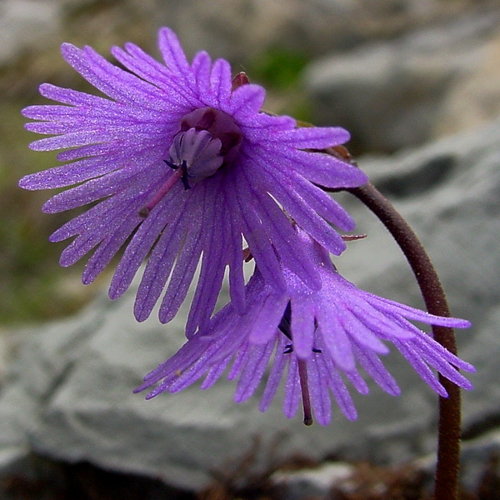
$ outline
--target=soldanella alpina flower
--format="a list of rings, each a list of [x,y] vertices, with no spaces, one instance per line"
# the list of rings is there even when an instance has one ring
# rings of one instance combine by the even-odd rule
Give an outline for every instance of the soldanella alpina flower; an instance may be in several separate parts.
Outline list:
[[[172,319],[184,299],[200,258],[201,270],[187,325],[188,335],[207,322],[215,304],[227,265],[233,306],[241,312],[245,305],[242,251],[244,237],[263,276],[277,288],[285,289],[280,260],[307,286],[314,290],[320,286],[319,271],[309,262],[296,238],[289,217],[332,253],[339,254],[345,246],[332,224],[345,231],[354,228],[352,218],[315,184],[335,188],[359,186],[367,181],[363,172],[337,158],[313,151],[347,142],[349,133],[340,128],[297,128],[295,120],[286,116],[273,116],[261,111],[265,95],[263,87],[232,79],[230,65],[222,58],[212,62],[207,52],[198,52],[190,63],[173,32],[165,27],[159,31],[159,48],[165,64],[159,62],[131,43],[111,49],[122,68],[110,63],[90,47],[78,48],[67,43],[62,46],[62,55],[69,64],[106,97],[45,84],[40,86],[40,94],[60,104],[31,106],[23,110],[24,116],[37,121],[26,124],[29,131],[53,136],[32,142],[31,149],[42,151],[64,149],[57,158],[66,164],[24,177],[19,184],[28,190],[70,187],[47,200],[43,211],[53,213],[88,205],[87,211],[69,221],[51,235],[52,242],[74,238],[61,255],[60,264],[68,267],[92,251],[83,273],[83,283],[91,283],[123,246],[125,250],[111,281],[109,295],[115,299],[126,291],[143,260],[148,259],[134,305],[137,320],[145,320],[162,294],[159,316],[164,323]]]
[[[229,379],[237,379],[235,398],[237,403],[249,399],[267,376],[259,408],[264,411],[269,407],[283,379],[284,394],[283,411],[288,418],[294,417],[302,399],[305,423],[311,423],[314,417],[321,425],[328,425],[332,415],[331,396],[347,419],[357,419],[357,413],[348,388],[348,383],[361,394],[368,394],[369,388],[360,371],[364,371],[381,389],[392,395],[400,394],[399,386],[381,361],[381,356],[388,353],[390,343],[401,353],[425,382],[439,395],[448,396],[437,376],[438,372],[460,387],[470,389],[472,384],[457,370],[474,371],[473,367],[445,349],[430,336],[408,320],[463,329],[471,325],[466,320],[435,316],[411,307],[362,291],[339,274],[331,262],[327,250],[300,231],[304,251],[320,276],[321,290],[309,290],[293,271],[283,266],[287,290],[281,292],[268,285],[257,268],[247,287],[248,310],[241,316],[231,302],[213,317],[207,327],[194,336],[174,355],[146,376],[138,391],[155,386],[146,397],[151,398],[163,392],[179,392],[205,376],[200,388],[208,389],[227,371]]]

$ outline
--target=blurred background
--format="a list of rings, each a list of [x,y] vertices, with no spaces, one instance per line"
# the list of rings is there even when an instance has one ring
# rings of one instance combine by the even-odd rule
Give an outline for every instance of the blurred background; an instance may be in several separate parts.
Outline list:
[[[165,24],[175,30],[189,56],[202,49],[230,61],[234,72],[245,71],[253,82],[264,84],[268,92],[265,109],[320,125],[340,125],[351,131],[350,151],[381,188],[403,206],[429,243],[437,241],[434,253],[442,267],[451,262],[443,278],[461,315],[474,319],[484,317],[477,304],[498,305],[498,228],[498,192],[492,189],[499,170],[491,158],[499,158],[498,147],[488,159],[488,178],[460,177],[456,166],[465,159],[440,150],[465,151],[467,162],[498,141],[492,132],[481,135],[491,124],[497,131],[500,112],[500,8],[496,0],[212,0],[0,0],[0,378],[0,385],[19,344],[10,333],[31,325],[31,334],[51,319],[71,318],[106,289],[109,277],[104,274],[92,286],[82,287],[80,279],[83,263],[64,270],[57,263],[63,244],[48,243],[47,236],[69,218],[68,214],[44,215],[39,210],[48,192],[23,192],[16,186],[20,176],[56,165],[55,154],[30,152],[28,145],[36,136],[25,131],[20,111],[26,105],[46,102],[38,95],[37,86],[43,82],[89,91],[89,86],[60,58],[59,45],[66,41],[80,46],[89,44],[106,56],[111,46],[133,41],[157,56],[156,30]],[[373,246],[356,247],[340,264],[349,278],[361,284],[370,283],[372,292],[394,292],[390,298],[399,298],[398,293],[420,305],[409,271],[402,265],[399,273],[388,275],[384,286],[377,276],[393,267],[392,257],[400,259],[397,249],[386,248],[387,241],[373,235]],[[479,186],[474,196],[485,203],[467,211],[467,237],[450,253],[445,240],[450,235],[430,222],[430,214],[415,207],[432,199],[443,221],[453,219],[454,206],[442,207],[443,198],[432,191],[455,172],[450,195],[467,198],[472,184]],[[481,240],[481,263],[472,264],[479,281],[465,300],[460,297],[469,277],[452,270],[467,265],[477,254],[476,241]],[[376,256],[378,265],[364,271],[359,269],[360,260]],[[373,219],[361,220],[359,232],[370,232]],[[456,241],[460,241],[460,226],[449,223]],[[489,137],[486,145],[475,137]],[[496,392],[490,406],[497,407]],[[432,193],[429,198],[418,198],[423,193]],[[130,306],[123,314],[133,315]]]

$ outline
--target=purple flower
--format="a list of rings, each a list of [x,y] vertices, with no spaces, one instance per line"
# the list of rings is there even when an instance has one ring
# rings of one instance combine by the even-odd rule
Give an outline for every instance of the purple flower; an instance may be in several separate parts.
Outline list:
[[[398,396],[401,390],[379,357],[389,352],[388,343],[393,345],[413,367],[421,378],[439,395],[448,396],[438,378],[438,372],[462,388],[470,389],[472,384],[457,370],[474,371],[473,367],[445,349],[430,336],[413,325],[409,320],[450,327],[467,328],[471,323],[460,319],[435,316],[411,307],[362,291],[339,275],[330,261],[326,250],[302,234],[305,249],[321,277],[322,288],[318,291],[309,290],[290,269],[285,269],[287,292],[280,292],[269,286],[257,269],[247,286],[247,312],[240,316],[231,302],[213,317],[206,329],[193,336],[176,354],[146,376],[143,384],[137,391],[156,385],[146,398],[152,398],[163,392],[179,392],[205,376],[200,388],[207,389],[218,380],[231,364],[227,378],[237,380],[235,401],[239,403],[251,397],[268,373],[259,407],[263,412],[269,407],[283,378],[284,392],[283,413],[289,418],[294,416],[302,399],[305,423],[311,424],[313,416],[322,425],[328,425],[332,416],[331,395],[347,419],[356,420],[357,413],[346,382],[361,394],[367,394],[369,389],[361,374],[361,368],[383,391]]]
[[[245,302],[242,266],[242,236],[246,240],[264,278],[282,290],[286,289],[279,262],[284,262],[309,288],[319,288],[319,272],[308,262],[294,232],[288,215],[332,253],[341,254],[345,245],[330,223],[346,231],[354,228],[352,218],[315,184],[335,188],[359,186],[367,181],[365,175],[355,167],[316,150],[344,143],[350,136],[341,128],[296,128],[296,121],[286,116],[273,116],[261,111],[265,95],[263,87],[232,80],[229,63],[221,58],[212,63],[208,54],[200,51],[189,63],[173,31],[163,27],[159,33],[159,46],[165,65],[149,56],[133,43],[111,49],[113,55],[125,69],[111,64],[89,47],[61,46],[65,61],[107,97],[96,96],[48,84],[40,85],[40,94],[61,104],[31,106],[23,110],[24,116],[37,121],[26,124],[27,130],[53,136],[32,142],[31,149],[41,151],[64,149],[57,158],[66,164],[24,177],[19,186],[30,190],[69,187],[46,201],[43,211],[53,213],[88,205],[87,211],[69,221],[51,235],[51,242],[74,238],[61,255],[60,264],[67,267],[92,251],[82,275],[83,283],[91,283],[123,246],[125,250],[111,281],[109,296],[116,299],[126,291],[143,260],[148,260],[137,295],[135,313],[137,320],[145,320],[165,289],[158,316],[163,323],[173,318],[184,298],[201,257],[201,271],[187,325],[188,335],[209,320],[223,279],[224,269],[228,265],[231,296],[235,308],[243,312]]]

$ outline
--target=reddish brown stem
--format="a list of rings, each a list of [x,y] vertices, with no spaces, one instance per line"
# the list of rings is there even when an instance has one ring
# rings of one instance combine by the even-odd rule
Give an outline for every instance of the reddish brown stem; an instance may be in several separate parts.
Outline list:
[[[360,187],[348,190],[368,207],[380,220],[386,227],[398,244],[405,255],[415,275],[429,313],[441,316],[451,316],[442,285],[429,257],[413,230],[387,199],[371,184]],[[448,398],[439,397],[438,447],[435,486],[435,500],[456,500],[458,496],[458,485],[460,452],[461,412],[460,391],[459,387],[440,375],[440,381],[448,393]],[[434,339],[455,355],[457,351],[453,329],[439,326],[432,326]]]

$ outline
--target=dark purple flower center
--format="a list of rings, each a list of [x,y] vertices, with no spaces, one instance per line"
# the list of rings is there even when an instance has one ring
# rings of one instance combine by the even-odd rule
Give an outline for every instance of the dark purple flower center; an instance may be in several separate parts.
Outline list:
[[[173,169],[183,169],[182,181],[187,189],[197,182],[213,175],[223,165],[228,165],[236,158],[242,138],[241,130],[236,124],[231,116],[226,113],[209,107],[198,109],[185,115],[182,119],[179,133],[175,136],[172,145],[169,150],[169,159],[165,162]]]
[[[198,109],[184,116],[181,122],[181,133],[193,128],[197,131],[205,130],[210,133],[214,139],[219,139],[221,142],[221,148],[220,152],[223,157],[226,164],[232,162],[237,155],[242,139],[242,134],[241,130],[232,117],[225,112],[208,107]]]
[[[219,168],[232,163],[237,156],[242,139],[242,132],[231,116],[224,112],[208,107],[193,110],[182,118],[179,131],[175,136],[168,152],[169,156],[164,162],[175,171],[139,212],[142,217],[147,217],[150,212],[157,204],[170,190],[177,181],[181,179],[185,189],[189,189],[198,182],[215,174]]]

